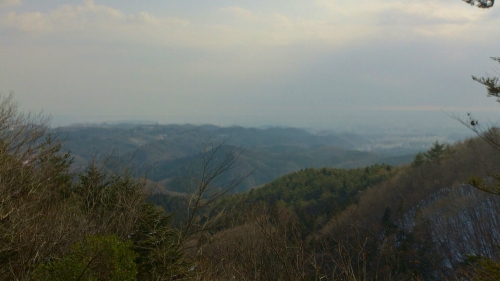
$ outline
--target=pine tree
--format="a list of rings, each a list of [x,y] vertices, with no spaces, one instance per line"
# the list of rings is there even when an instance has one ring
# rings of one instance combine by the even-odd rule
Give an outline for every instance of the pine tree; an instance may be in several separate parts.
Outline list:
[[[494,0],[462,0],[465,2],[473,6],[477,6],[479,8],[489,8],[493,7],[494,3]]]

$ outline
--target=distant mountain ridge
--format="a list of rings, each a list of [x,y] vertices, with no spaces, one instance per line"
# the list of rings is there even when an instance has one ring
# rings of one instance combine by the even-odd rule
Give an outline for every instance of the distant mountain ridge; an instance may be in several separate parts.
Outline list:
[[[85,165],[96,154],[109,154],[112,150],[115,156],[129,159],[133,165],[145,167],[149,170],[148,179],[162,184],[166,189],[179,192],[184,192],[180,178],[189,176],[187,167],[194,166],[199,159],[200,143],[208,141],[217,144],[223,142],[230,147],[240,147],[245,151],[241,156],[242,165],[234,173],[244,174],[254,171],[237,191],[243,191],[271,181],[287,173],[310,167],[319,168],[325,167],[354,168],[379,163],[385,163],[395,165],[411,161],[412,156],[388,157],[381,154],[352,150],[356,147],[370,143],[363,137],[352,133],[317,135],[303,129],[291,128],[272,128],[262,129],[238,127],[220,127],[213,125],[159,125],[155,124],[137,125],[119,124],[115,125],[106,124],[99,126],[82,125],[58,128],[57,132],[65,140],[65,145],[75,158],[75,166]]]

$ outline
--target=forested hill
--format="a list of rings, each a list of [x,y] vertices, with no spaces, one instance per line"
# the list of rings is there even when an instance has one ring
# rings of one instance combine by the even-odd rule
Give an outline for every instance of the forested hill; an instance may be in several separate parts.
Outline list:
[[[200,147],[204,145],[217,145],[223,142],[226,148],[240,148],[244,151],[240,156],[241,166],[226,176],[231,177],[252,172],[248,178],[236,191],[243,191],[269,182],[285,174],[307,168],[335,167],[340,168],[354,168],[379,163],[386,163],[394,165],[411,161],[412,155],[387,156],[379,153],[353,150],[354,148],[368,145],[369,141],[363,137],[352,133],[345,133],[322,135],[314,134],[302,129],[290,128],[273,128],[263,129],[236,127],[221,127],[210,125],[199,126],[189,125],[123,125],[75,126],[58,128],[58,133],[65,141],[65,145],[75,159],[74,166],[85,166],[95,154],[104,155],[113,151],[113,157],[119,158],[133,164],[137,167],[145,167],[148,171],[148,179],[158,183],[158,192],[169,190],[180,192],[186,191],[182,183],[189,174],[191,169],[196,168],[200,161]]]
[[[314,276],[316,266],[341,280],[351,280],[344,277],[352,273],[355,280],[460,280],[480,280],[473,278],[479,274],[491,274],[500,264],[497,259],[500,255],[497,246],[500,242],[500,226],[497,215],[500,210],[500,196],[483,192],[467,184],[473,175],[492,183],[500,156],[494,149],[478,137],[449,145],[436,143],[426,151],[416,156],[411,164],[395,167],[387,165],[374,165],[356,169],[310,168],[288,174],[268,184],[245,193],[230,196],[220,205],[224,208],[211,209],[204,218],[216,216],[222,220],[216,230],[196,241],[210,261],[210,266],[224,265],[235,270],[231,274],[244,274],[239,272],[275,272],[270,274],[278,274],[284,270],[302,270]],[[152,198],[155,203],[167,206],[169,212],[175,211],[174,217],[185,219],[182,209],[188,210],[185,198],[174,198],[159,194]],[[306,262],[310,257],[312,262],[322,261],[320,265]],[[263,257],[267,263],[258,263]]]
[[[499,129],[492,129],[481,135],[491,141],[488,145],[482,138],[469,139],[449,146],[437,142],[425,152],[416,155],[411,164],[395,167],[383,164],[351,169],[329,168],[308,168],[291,173],[268,184],[245,193],[225,197],[226,191],[238,184],[239,180],[227,182],[225,173],[237,165],[234,145],[208,146],[204,172],[190,175],[195,188],[191,194],[179,194],[175,197],[158,194],[150,199],[157,204],[172,203],[166,211],[148,202],[146,193],[148,181],[131,172],[129,167],[113,167],[102,161],[94,161],[81,171],[71,168],[71,154],[64,151],[57,140],[47,135],[47,126],[17,113],[10,97],[1,102],[0,114],[6,125],[0,129],[0,199],[0,280],[11,280],[165,280],[196,279],[200,276],[208,280],[498,280],[500,232],[500,222],[497,218],[500,208],[497,175],[500,152],[490,145],[500,143]],[[222,155],[220,164],[210,161],[218,158]]]
[[[361,168],[349,169],[341,169],[327,168],[317,169],[311,168],[292,173],[284,176],[260,188],[251,191],[240,196],[236,195],[233,200],[241,200],[246,203],[251,203],[265,202],[270,205],[275,204],[286,206],[293,209],[299,220],[309,234],[322,228],[327,221],[337,214],[343,211],[346,207],[355,202],[358,194],[369,187],[380,183],[391,178],[397,173],[398,169],[387,165],[377,165],[379,164]]]

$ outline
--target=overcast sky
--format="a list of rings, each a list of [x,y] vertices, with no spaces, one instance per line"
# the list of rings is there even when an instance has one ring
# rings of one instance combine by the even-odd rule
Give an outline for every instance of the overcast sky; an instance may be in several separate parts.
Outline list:
[[[51,114],[55,119],[97,116],[101,118],[147,119],[165,122],[181,122],[254,125],[262,124],[319,127],[335,126],[344,116],[376,119],[378,115],[416,117],[439,113],[442,118],[447,118],[441,111],[463,114],[467,112],[498,112],[499,107],[492,98],[486,98],[485,88],[470,79],[471,75],[497,74],[498,66],[488,57],[500,55],[500,7],[484,10],[472,7],[459,0],[369,0],[351,1],[329,0],[210,0],[133,1],[129,0],[60,1],[52,0],[0,0],[0,92],[6,94],[13,90],[23,109]]]

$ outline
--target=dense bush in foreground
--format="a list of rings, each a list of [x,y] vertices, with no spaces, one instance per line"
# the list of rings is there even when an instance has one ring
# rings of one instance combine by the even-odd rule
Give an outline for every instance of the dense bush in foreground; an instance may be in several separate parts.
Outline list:
[[[143,280],[166,280],[183,273],[187,266],[178,247],[177,235],[168,227],[168,219],[160,209],[145,201],[144,180],[134,178],[128,169],[118,169],[107,163],[92,162],[85,170],[77,173],[70,171],[70,155],[60,152],[61,145],[46,134],[47,128],[40,116],[20,115],[11,95],[0,100],[0,280],[29,280],[34,278],[44,280],[62,280],[61,269],[77,279],[94,280],[123,280],[131,277]]]

